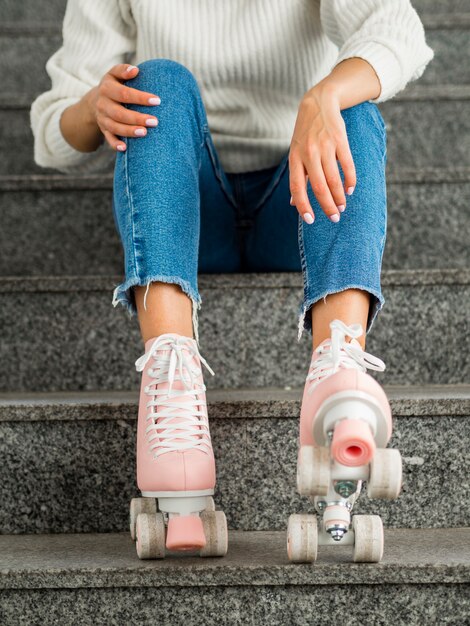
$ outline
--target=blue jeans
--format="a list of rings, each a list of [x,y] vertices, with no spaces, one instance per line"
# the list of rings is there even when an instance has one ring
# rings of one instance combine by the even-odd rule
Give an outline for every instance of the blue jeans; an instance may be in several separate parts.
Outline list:
[[[150,59],[139,64],[139,75],[123,84],[161,96],[161,104],[157,107],[132,104],[125,105],[130,109],[158,116],[158,127],[148,128],[146,137],[136,138],[121,137],[127,146],[126,151],[116,153],[113,190],[113,215],[123,245],[125,260],[125,280],[114,288],[113,306],[121,302],[132,316],[137,312],[132,286],[158,281],[177,284],[192,299],[194,332],[197,340],[197,310],[202,303],[197,284],[198,273],[231,272],[303,272],[304,295],[299,310],[299,340],[304,328],[311,333],[311,316],[307,314],[313,303],[330,294],[350,288],[362,289],[372,294],[366,333],[370,329],[377,314],[384,304],[380,281],[381,265],[386,236],[386,130],[380,111],[374,103],[365,102],[342,111],[357,175],[357,184],[353,195],[347,197],[347,207],[338,223],[331,222],[322,211],[308,182],[308,194],[316,219],[312,225],[306,224],[290,204],[288,151],[279,164],[267,169],[241,173],[225,173],[220,163],[208,125],[205,109],[196,79],[183,65],[168,59]]]

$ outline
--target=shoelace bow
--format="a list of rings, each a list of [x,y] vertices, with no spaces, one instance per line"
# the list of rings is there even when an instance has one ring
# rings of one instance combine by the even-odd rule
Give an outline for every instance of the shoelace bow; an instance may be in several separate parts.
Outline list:
[[[307,376],[307,381],[312,381],[307,392],[310,394],[320,380],[326,376],[336,372],[342,367],[347,368],[355,368],[365,372],[368,369],[379,371],[384,371],[386,366],[382,360],[364,351],[361,346],[352,344],[346,341],[346,336],[356,339],[364,333],[361,324],[353,324],[348,326],[340,320],[335,320],[330,323],[331,337],[324,342],[314,351],[321,356],[312,361],[313,369]]]
[[[137,371],[142,371],[153,356],[155,364],[148,371],[149,376],[155,380],[145,387],[145,392],[154,398],[146,404],[150,409],[147,417],[148,425],[145,432],[150,434],[149,439],[155,458],[168,452],[197,449],[207,452],[211,450],[209,426],[205,412],[197,409],[202,402],[197,395],[206,390],[205,384],[196,384],[195,377],[201,374],[201,370],[193,368],[191,361],[193,356],[197,357],[213,376],[213,371],[205,360],[199,353],[193,342],[184,337],[174,338],[163,335],[156,338],[147,352],[136,360],[135,365]],[[184,389],[173,389],[174,381],[181,381]],[[169,389],[158,389],[158,384],[169,382]],[[156,353],[159,350],[168,350],[169,354]],[[159,411],[153,410],[158,405]]]

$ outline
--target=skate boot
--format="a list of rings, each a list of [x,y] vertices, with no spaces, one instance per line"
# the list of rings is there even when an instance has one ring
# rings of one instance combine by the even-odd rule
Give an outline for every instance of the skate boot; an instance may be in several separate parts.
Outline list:
[[[224,556],[227,551],[227,526],[224,512],[215,511],[213,497],[215,482],[215,464],[210,435],[201,363],[213,374],[207,362],[200,356],[196,341],[188,337],[168,332],[145,342],[145,352],[135,363],[137,371],[142,372],[137,431],[137,483],[143,497],[132,499],[130,509],[130,535],[135,539],[138,556],[143,559],[164,558],[166,551],[196,552],[203,556]]]
[[[320,344],[314,352],[307,377],[303,396],[300,421],[300,445],[297,469],[297,488],[299,493],[310,498],[318,514],[298,514],[289,516],[287,546],[289,559],[294,562],[313,562],[317,558],[317,545],[353,545],[353,561],[379,562],[383,553],[383,528],[381,518],[377,515],[351,515],[352,508],[360,493],[363,481],[367,481],[367,495],[371,498],[396,499],[400,493],[402,480],[401,456],[398,450],[386,448],[392,433],[392,419],[390,406],[382,386],[367,373],[366,368],[382,372],[386,365],[379,359],[364,351],[356,338],[364,334],[361,324],[346,325],[338,319],[330,323],[331,337]],[[350,343],[346,342],[346,335],[352,338]]]

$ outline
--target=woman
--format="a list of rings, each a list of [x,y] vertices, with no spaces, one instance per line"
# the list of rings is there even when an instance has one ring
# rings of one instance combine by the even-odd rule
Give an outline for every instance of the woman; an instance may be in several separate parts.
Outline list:
[[[222,3],[211,0],[106,0],[77,0],[68,2],[63,25],[63,45],[46,63],[53,87],[34,100],[31,111],[36,163],[68,173],[94,172],[114,161],[113,211],[125,253],[125,279],[114,291],[113,304],[123,303],[132,317],[137,312],[146,352],[135,363],[142,376],[138,423],[137,460],[138,486],[144,496],[159,499],[160,510],[168,513],[167,549],[201,548],[209,553],[224,553],[224,518],[219,514],[198,514],[209,506],[215,483],[215,469],[207,417],[202,365],[209,367],[198,351],[197,310],[201,303],[197,287],[198,272],[303,271],[304,295],[299,317],[299,338],[304,328],[313,333],[313,357],[305,385],[301,433],[308,444],[313,418],[311,403],[327,380],[347,392],[352,381],[339,377],[343,371],[359,370],[371,395],[382,402],[384,416],[389,411],[382,388],[365,373],[367,368],[383,369],[383,362],[365,353],[365,337],[384,302],[379,280],[386,233],[386,129],[376,103],[387,100],[421,75],[434,53],[426,44],[422,23],[408,0],[316,0],[234,0]],[[147,544],[149,535],[164,537],[163,516],[151,514],[154,500],[140,500],[133,505],[133,521],[137,511],[138,554],[155,557],[156,543]],[[208,525],[220,532],[218,551],[207,545]]]

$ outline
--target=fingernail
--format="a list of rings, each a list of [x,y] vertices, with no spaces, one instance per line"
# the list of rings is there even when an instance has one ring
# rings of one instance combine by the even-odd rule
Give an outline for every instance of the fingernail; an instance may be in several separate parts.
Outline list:
[[[148,103],[152,105],[157,105],[161,103],[161,101],[160,97],[156,96],[158,97],[153,97],[149,98]]]
[[[126,72],[129,72],[133,70],[133,69],[137,69],[137,66],[132,65],[130,66],[126,69]]]
[[[154,127],[158,125],[158,121],[159,120],[150,118],[146,120],[146,126]]]
[[[314,221],[314,217],[309,213],[307,212],[303,214],[303,218],[306,223],[308,224],[312,224]]]
[[[121,144],[117,145],[117,150],[122,151],[123,151],[127,148],[125,147],[127,146]]]
[[[138,136],[145,136],[146,134],[146,130],[144,129],[136,129],[135,131],[135,135]]]
[[[338,213],[330,215],[330,219],[331,221],[336,223],[339,222],[340,218],[340,215]]]
[[[352,194],[354,191],[355,187],[353,186],[352,186],[347,189],[347,195],[352,195]]]
[[[344,212],[345,208],[345,205],[338,205],[337,207],[338,209],[341,213]]]
[[[291,196],[290,200],[290,204],[293,205],[293,197]]]

